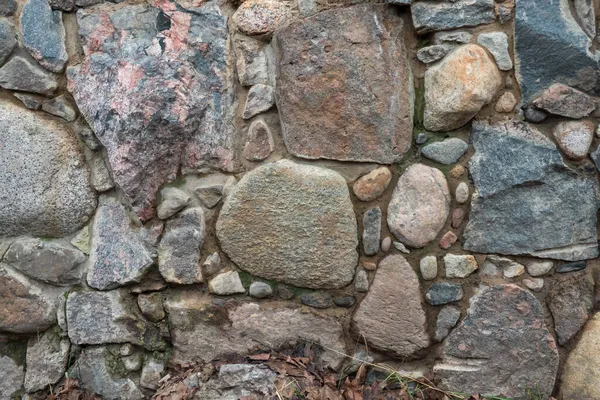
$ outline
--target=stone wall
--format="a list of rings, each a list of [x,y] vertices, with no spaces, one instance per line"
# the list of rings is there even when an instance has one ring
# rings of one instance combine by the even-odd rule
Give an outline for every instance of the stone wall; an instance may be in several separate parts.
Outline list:
[[[599,270],[597,221],[598,199],[600,59],[596,34],[599,3],[589,0],[391,0],[387,2],[311,0],[209,0],[0,0],[0,399],[37,399],[66,377],[77,378],[84,388],[107,399],[149,399],[163,377],[176,367],[310,344],[322,365],[338,371],[350,361],[345,354],[429,377],[444,390],[512,398],[600,399],[599,313],[596,317],[595,279]],[[195,398],[268,397],[265,392],[204,386]]]

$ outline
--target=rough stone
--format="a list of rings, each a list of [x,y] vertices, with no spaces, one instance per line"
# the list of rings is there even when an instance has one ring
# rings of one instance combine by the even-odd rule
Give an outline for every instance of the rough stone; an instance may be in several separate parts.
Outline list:
[[[106,400],[142,400],[144,397],[141,391],[131,379],[125,376],[125,371],[121,371],[114,367],[119,365],[119,360],[118,349],[113,349],[114,346],[108,347],[102,346],[84,347],[79,358],[71,370],[72,376],[78,378],[83,388],[101,396]]]
[[[516,71],[516,76],[521,88],[523,105],[527,105],[543,91],[555,83],[560,83],[571,86],[594,95],[600,95],[600,83],[598,76],[600,53],[589,50],[592,45],[593,38],[588,37],[571,12],[566,1],[549,2],[542,0],[516,0],[516,9],[514,31],[514,47]]]
[[[32,278],[48,283],[62,285],[78,283],[80,281],[82,273],[81,264],[87,259],[81,251],[61,240],[45,240],[24,237],[20,238],[13,242],[3,257],[2,262],[14,269]]]
[[[445,269],[447,278],[464,278],[470,275],[478,269],[478,265],[477,261],[474,256],[470,255],[463,255],[445,254],[444,259]]]
[[[504,3],[497,4],[496,13],[497,13],[499,22],[503,25],[507,23],[513,19],[513,13],[515,5],[513,1],[508,1]]]
[[[413,2],[411,9],[413,23],[418,33],[425,33],[431,31],[437,31],[448,30],[491,23],[496,19],[493,0],[460,0],[444,2],[440,2],[433,0],[421,0]]]
[[[85,226],[71,239],[70,243],[84,254],[89,255],[90,251],[90,231],[89,226]]]
[[[64,290],[37,282],[11,269],[5,264],[0,263],[0,285],[3,289],[0,293],[0,314],[0,331],[19,333],[37,333],[45,330],[57,322],[57,315],[58,299]]]
[[[138,352],[125,356],[122,357],[121,360],[123,363],[123,365],[127,371],[134,372],[141,370],[143,365],[142,354]]]
[[[596,35],[596,20],[594,7],[593,0],[574,0],[573,3],[576,15],[580,23],[581,27],[588,36],[593,39]]]
[[[28,109],[33,110],[37,110],[41,109],[42,104],[46,99],[42,96],[25,93],[17,92],[13,92],[13,96],[21,101]]]
[[[510,56],[508,38],[507,34],[503,32],[488,32],[479,34],[477,38],[477,43],[487,48],[494,58],[498,67],[502,71],[510,71],[513,67],[513,63]]]
[[[525,278],[527,279],[523,279],[523,282],[528,289],[538,292],[542,290],[544,285],[544,279],[542,278]]]
[[[297,164],[285,160],[261,166],[247,173],[232,190],[221,210],[216,226],[216,230],[222,249],[236,265],[254,275],[303,287],[316,288],[339,288],[351,283],[358,260],[356,249],[358,244],[356,220],[345,179],[337,173],[323,168]],[[238,234],[243,229],[244,235]]]
[[[236,57],[236,62],[237,72],[240,84],[244,86],[252,86],[258,84],[268,84],[270,81],[268,73],[268,59],[264,43],[260,40],[240,35],[235,37],[234,42],[234,46]]]
[[[8,57],[10,55],[17,44],[16,33],[14,27],[11,23],[4,19],[0,19],[0,66],[4,64]]]
[[[0,354],[0,377],[3,377],[0,381],[0,400],[11,400],[17,398],[19,398],[18,395],[22,388],[23,384],[25,371],[24,370],[24,366],[19,364],[13,359],[7,356]]]
[[[89,171],[77,141],[62,123],[31,113],[23,113],[24,109],[5,101],[0,101],[0,175],[0,235],[14,236],[24,234],[55,237],[69,234],[79,229],[90,217],[96,206],[96,196],[88,181]]]
[[[377,254],[380,246],[381,228],[382,213],[380,207],[376,207],[366,211],[363,216],[363,233],[362,237],[364,253],[368,256]]]
[[[547,113],[534,107],[526,107],[525,110],[524,115],[526,120],[533,123],[540,123],[544,121],[547,117]]]
[[[208,208],[214,208],[223,198],[228,187],[235,181],[235,177],[231,177],[221,174],[214,174],[200,179],[194,187],[193,192],[200,200],[202,204]]]
[[[457,31],[447,32],[441,31],[443,32],[435,32],[433,36],[433,40],[435,44],[451,43],[452,44],[465,44],[470,43],[472,38],[472,34],[466,31]]]
[[[291,11],[285,2],[274,0],[247,0],[240,5],[232,17],[233,22],[241,32],[247,35],[270,35],[281,27],[285,26],[291,18]]]
[[[456,46],[449,44],[435,44],[419,49],[417,53],[417,57],[422,63],[429,64],[435,62],[441,59],[449,53]]]
[[[558,339],[559,345],[564,345],[570,341],[579,331],[585,324],[592,313],[594,305],[594,280],[590,272],[575,275],[559,276],[552,284],[548,303],[554,322],[554,326]]]
[[[320,309],[324,309],[332,307],[334,303],[333,302],[332,298],[328,293],[324,292],[320,292],[311,292],[305,293],[301,295],[301,301],[304,305],[315,308]]]
[[[162,376],[165,371],[165,365],[164,361],[151,357],[145,361],[142,370],[140,378],[140,386],[148,389],[155,390],[160,386],[159,381],[161,380]]]
[[[71,126],[74,133],[79,136],[89,149],[95,151],[99,149],[100,143],[96,137],[94,133],[90,128],[84,118],[81,115]]]
[[[0,86],[5,89],[12,90],[18,90],[48,95],[53,93],[57,89],[58,85],[56,76],[44,70],[40,67],[27,59],[20,56],[15,56],[0,69]]]
[[[63,24],[61,12],[52,10],[47,0],[27,0],[21,12],[20,18],[20,22],[23,44],[30,54],[35,59],[45,68],[53,72],[59,73],[63,71],[68,60],[68,56],[65,44],[65,30]]]
[[[464,208],[457,208],[453,210],[451,217],[451,224],[452,228],[456,229],[460,227],[462,224],[466,215]]]
[[[225,295],[240,294],[245,293],[245,289],[242,284],[241,280],[237,271],[230,271],[228,272],[220,273],[210,281],[208,287],[211,293],[221,295]]]
[[[566,360],[561,380],[561,385],[560,390],[563,398],[567,398],[596,399],[600,398],[600,386],[590,383],[600,381],[600,341],[597,340],[600,333],[600,313],[596,313],[592,319],[586,325],[580,339]]]
[[[274,89],[271,85],[257,84],[251,87],[248,94],[242,118],[245,119],[249,119],[258,114],[266,111],[275,105]]]
[[[527,265],[527,272],[533,277],[543,276],[551,271],[554,265],[552,261],[533,261]]]
[[[468,186],[466,182],[463,181],[458,184],[455,191],[455,198],[457,202],[457,203],[462,204],[466,203],[468,200],[470,195],[470,191]]]
[[[142,294],[138,295],[137,299],[137,303],[140,310],[144,316],[149,320],[153,322],[157,322],[165,318],[166,315],[164,310],[163,303],[163,297],[161,293],[157,292],[146,294]]]
[[[515,96],[512,92],[508,91],[501,95],[496,103],[495,107],[495,111],[501,113],[509,113],[513,111],[516,106],[518,102]]]
[[[1,3],[0,4],[0,15],[5,16],[11,16],[15,13],[16,9],[16,1],[14,0],[6,0]]]
[[[165,304],[169,318],[172,335],[173,349],[171,363],[183,363],[195,361],[208,361],[230,354],[251,354],[262,349],[278,349],[305,341],[322,345],[324,349],[320,358],[328,365],[336,369],[340,366],[345,357],[333,351],[345,353],[342,325],[338,321],[308,311],[303,313],[299,308],[277,302],[245,303],[232,308],[211,304],[210,298],[197,292],[177,292],[171,294]],[[217,322],[224,317],[230,321],[227,325]]]
[[[154,261],[154,255],[143,240],[139,229],[133,228],[131,220],[124,206],[116,199],[106,196],[101,196],[92,227],[92,236],[90,253],[88,264],[87,282],[91,287],[101,290],[111,290],[123,285],[140,281]]]
[[[123,190],[139,217],[144,221],[153,218],[157,190],[180,172],[190,173],[211,167],[232,171],[239,165],[234,149],[236,133],[232,122],[234,117],[233,53],[227,50],[230,45],[226,18],[217,2],[207,2],[189,11],[170,2],[155,1],[136,4],[125,2],[117,5],[106,2],[96,6],[77,10],[77,19],[84,56],[82,64],[67,68],[68,89],[73,95],[79,109],[106,150],[115,182]],[[157,23],[158,16],[169,21],[163,25]]]
[[[421,302],[420,284],[417,276],[410,265],[402,255],[389,255],[379,265],[370,291],[358,307],[352,321],[360,336],[365,338],[371,346],[394,354],[400,357],[411,357],[420,350],[427,347],[430,343],[426,327],[426,315]]]
[[[387,188],[392,178],[392,172],[386,167],[380,167],[362,176],[353,183],[353,191],[357,198],[362,201],[370,201],[375,199],[382,195]]]
[[[438,305],[442,305],[461,300],[464,294],[463,290],[461,285],[443,282],[441,283],[434,283],[427,291],[425,297],[428,303],[435,306]]]
[[[552,114],[577,119],[589,116],[596,108],[597,104],[594,98],[576,89],[560,83],[555,83],[541,93],[532,103],[536,108],[544,110]]]
[[[598,257],[598,248],[596,226],[597,201],[595,195],[597,184],[594,180],[577,174],[565,165],[559,152],[551,141],[529,125],[523,123],[509,122],[495,125],[479,122],[473,125],[471,136],[475,150],[468,167],[478,195],[472,198],[470,218],[464,234],[463,249],[480,253],[496,253],[508,255],[520,255],[527,254],[542,258],[551,258],[567,260],[578,260]]]
[[[27,346],[26,361],[27,368],[25,373],[24,386],[27,392],[34,392],[47,389],[49,385],[53,385],[59,381],[63,376],[66,370],[69,355],[70,345],[69,340],[65,338],[61,339],[56,329],[52,329],[30,339]]]
[[[440,248],[444,249],[448,249],[457,242],[458,238],[454,232],[450,231],[447,231],[440,240],[439,244]]]
[[[111,175],[107,167],[101,152],[96,152],[91,155],[91,157],[87,157],[90,168],[90,180],[92,185],[96,191],[101,193],[109,190],[114,187],[114,183],[112,179]]]
[[[384,252],[388,252],[390,249],[392,244],[392,240],[391,237],[387,236],[382,240],[381,245],[381,250]]]
[[[557,274],[558,273],[569,273],[578,271],[582,270],[586,268],[586,262],[584,261],[576,261],[578,262],[567,263],[559,265],[556,269]]]
[[[362,269],[357,272],[355,279],[355,290],[360,293],[364,293],[368,292],[369,288],[369,280],[367,271],[363,269]]]
[[[167,219],[174,215],[188,204],[190,200],[190,196],[182,190],[175,187],[166,187],[161,190],[161,201],[157,208],[157,214],[158,218],[163,219]]]
[[[281,120],[283,137],[288,150],[295,156],[312,159],[324,158],[345,161],[364,161],[388,164],[398,162],[410,148],[412,140],[413,92],[412,76],[403,39],[403,22],[389,6],[372,4],[360,4],[349,7],[329,10],[293,23],[275,33],[277,65],[276,101]],[[350,33],[348,26],[354,27]]]
[[[145,275],[143,281],[140,283],[135,284],[129,287],[129,292],[135,294],[139,294],[149,292],[161,291],[167,287],[166,283],[160,274],[157,268],[151,268],[149,272]]]
[[[446,221],[449,213],[450,195],[446,179],[443,173],[437,169],[420,164],[414,164],[407,168],[398,181],[388,207],[387,220],[390,231],[400,240],[410,246],[420,248],[435,238],[442,228]]]
[[[552,394],[559,361],[558,354],[554,340],[544,323],[544,313],[540,304],[532,294],[514,285],[500,285],[491,287],[482,287],[470,301],[470,305],[466,316],[444,341],[442,361],[433,366],[434,379],[442,389],[468,393],[480,393],[483,397],[500,396],[518,400],[528,399],[532,388],[544,399]]]
[[[134,312],[137,308],[135,297],[122,290],[104,292],[94,291],[81,291],[72,293],[67,297],[66,310],[69,338],[73,344],[82,345],[91,345],[111,343],[129,343],[146,347],[150,350],[158,350],[163,347],[163,343],[160,339],[158,329]]]
[[[50,7],[54,10],[58,10],[70,12],[71,11],[75,8],[75,4],[74,0],[49,0]]]
[[[594,124],[589,121],[566,121],[558,124],[553,131],[553,135],[556,140],[559,147],[570,159],[579,160],[587,156],[594,134]]]
[[[221,267],[221,258],[218,252],[214,252],[204,261],[203,266],[207,275],[213,275],[220,271]]]
[[[436,342],[440,342],[448,335],[450,331],[457,323],[461,316],[461,312],[459,308],[452,306],[447,306],[442,308],[437,316],[435,334],[434,339]]]
[[[258,119],[252,122],[248,130],[247,139],[244,149],[244,153],[247,160],[252,161],[262,161],[268,158],[274,149],[274,143],[273,136],[269,127],[264,120]]]
[[[468,150],[468,144],[461,139],[457,138],[451,138],[441,141],[432,143],[422,148],[422,154],[427,158],[442,164],[448,165],[456,163]]]
[[[420,271],[422,276],[424,280],[432,280],[437,277],[438,269],[437,258],[432,255],[424,257],[420,260]]]
[[[425,95],[424,128],[431,131],[443,131],[456,129],[466,124],[479,112],[484,105],[492,101],[498,91],[503,85],[502,78],[494,62],[481,46],[473,44],[468,44],[459,47],[444,58],[441,62],[429,67],[425,74]]]
[[[505,279],[509,279],[517,277],[523,274],[525,270],[524,266],[520,264],[516,263],[512,263],[512,264],[508,266],[503,269],[503,275]]]
[[[273,291],[272,286],[268,284],[263,282],[254,282],[250,285],[249,290],[250,297],[251,296],[257,298],[263,298],[270,297],[273,295]]]
[[[61,95],[59,96],[44,102],[41,107],[43,111],[53,115],[64,119],[69,122],[73,122],[77,118],[77,114],[75,110],[67,99],[65,95]]]

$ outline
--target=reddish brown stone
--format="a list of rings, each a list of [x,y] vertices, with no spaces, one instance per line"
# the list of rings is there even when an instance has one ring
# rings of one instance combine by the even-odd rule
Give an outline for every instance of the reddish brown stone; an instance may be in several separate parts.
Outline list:
[[[458,238],[457,237],[452,231],[448,231],[441,239],[439,244],[440,248],[445,249],[447,249],[451,247],[456,242]]]
[[[406,50],[403,41],[403,23],[394,9],[381,5],[366,4],[326,11],[293,23],[275,33],[278,75],[276,97],[286,145],[292,154],[299,157],[313,159],[321,158],[352,161],[369,161],[383,163],[398,162],[411,146],[412,132],[412,83]]]
[[[384,167],[380,167],[372,171],[356,180],[353,185],[353,192],[361,201],[370,201],[380,196],[387,188],[392,178],[392,174],[388,168]]]
[[[462,208],[457,208],[453,210],[451,218],[451,224],[452,228],[456,229],[460,227],[462,224],[464,220],[466,214],[464,209]]]
[[[274,148],[273,138],[268,126],[264,121],[259,119],[252,122],[248,131],[248,138],[244,150],[245,158],[251,161],[262,161],[269,157]]]
[[[596,101],[590,96],[580,91],[560,83],[555,83],[547,89],[531,103],[536,107],[554,114],[577,119],[585,117],[591,114],[596,108]]]

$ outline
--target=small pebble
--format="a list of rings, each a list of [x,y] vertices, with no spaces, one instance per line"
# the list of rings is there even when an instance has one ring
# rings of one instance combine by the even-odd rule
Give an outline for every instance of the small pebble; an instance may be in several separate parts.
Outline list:
[[[547,113],[543,111],[533,107],[529,107],[525,109],[524,115],[526,120],[533,123],[540,123],[544,121],[547,117]]]
[[[496,112],[503,113],[511,113],[517,104],[517,100],[512,92],[506,92],[501,95],[496,104],[495,107]]]
[[[380,167],[357,179],[353,185],[353,191],[357,198],[362,201],[371,201],[382,195],[387,188],[392,178],[392,173],[387,167]]]
[[[498,277],[501,276],[501,272],[499,268],[495,264],[488,260],[486,260],[483,264],[480,270],[480,274],[486,276],[494,277]]]
[[[445,283],[436,283],[431,286],[427,292],[425,297],[427,301],[430,305],[442,305],[461,300],[464,294],[463,290],[461,285],[449,283],[443,282]]]
[[[338,297],[333,299],[334,302],[336,306],[341,307],[348,308],[353,306],[356,302],[356,298],[353,296],[345,296],[343,297]]]
[[[388,252],[390,249],[392,244],[392,240],[391,237],[387,236],[382,240],[381,247],[382,252]]]
[[[462,208],[457,208],[453,210],[451,218],[451,224],[452,228],[456,229],[460,227],[462,224],[464,220],[465,216],[465,210]]]
[[[229,271],[218,275],[211,280],[208,285],[209,291],[214,294],[221,295],[228,295],[245,293],[245,289],[242,284],[237,271]]]
[[[264,282],[254,282],[250,285],[249,290],[250,297],[251,296],[257,298],[264,298],[272,296],[273,292],[273,291],[272,287],[268,284]]]
[[[420,268],[421,274],[424,280],[432,280],[436,278],[438,271],[437,259],[434,255],[430,255],[425,257],[420,260]]]
[[[438,315],[436,323],[436,327],[434,339],[436,342],[440,342],[448,335],[450,331],[457,323],[461,316],[461,312],[459,308],[454,306],[447,306],[442,309]]]
[[[368,273],[364,270],[359,270],[355,278],[355,290],[358,292],[367,292],[369,288],[369,286]]]
[[[466,168],[462,165],[456,165],[449,173],[451,178],[455,178],[456,179],[460,177],[466,172]]]
[[[444,256],[444,260],[446,275],[447,278],[466,278],[478,269],[478,265],[477,261],[474,256],[470,255],[457,255],[448,253]]]
[[[533,291],[541,291],[544,285],[544,279],[540,278],[525,278],[527,279],[523,279],[523,283],[524,283],[526,287]]]
[[[322,292],[308,292],[310,293],[305,293],[301,295],[301,300],[302,304],[315,308],[323,309],[332,307],[334,303],[330,295],[326,293]]]
[[[425,143],[427,140],[428,139],[425,133],[421,132],[422,133],[419,133],[416,139],[416,144],[420,145]]]
[[[218,252],[215,252],[209,256],[205,261],[203,264],[205,271],[207,275],[213,275],[220,271],[221,267],[221,260],[220,256]]]
[[[542,276],[550,272],[553,267],[553,261],[535,261],[527,264],[527,272],[533,277],[537,277]]]
[[[457,237],[452,231],[447,231],[441,239],[439,244],[440,248],[444,249],[448,249],[456,242],[458,238]]]
[[[504,268],[503,273],[504,278],[509,279],[517,277],[521,275],[525,272],[525,270],[524,266],[516,262]]]
[[[130,355],[122,357],[121,360],[123,364],[123,365],[127,371],[132,372],[139,371],[142,367],[142,357],[140,353],[135,353]]]
[[[561,273],[566,273],[578,271],[582,270],[586,268],[586,262],[584,261],[577,261],[579,262],[566,263],[561,265],[557,267],[556,272]]]
[[[361,264],[364,269],[369,271],[373,271],[377,269],[377,265],[376,263],[371,261],[363,260]]]
[[[283,285],[278,285],[277,290],[278,296],[283,299],[286,300],[293,299],[294,295],[293,291],[288,288],[287,286]]]
[[[459,204],[463,204],[467,202],[468,201],[470,192],[469,193],[469,188],[466,182],[460,182],[457,187],[455,191],[455,196],[456,200]]]
[[[410,252],[410,250],[406,248],[406,247],[403,243],[395,241],[394,240],[393,245],[397,250],[398,250],[405,254],[409,254]]]

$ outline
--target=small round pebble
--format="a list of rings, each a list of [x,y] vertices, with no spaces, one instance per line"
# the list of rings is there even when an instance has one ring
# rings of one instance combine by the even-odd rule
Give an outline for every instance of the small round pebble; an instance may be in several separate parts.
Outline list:
[[[420,261],[420,268],[421,274],[424,280],[432,280],[436,278],[438,271],[437,258],[432,255],[424,257]]]
[[[294,293],[287,286],[283,285],[279,285],[277,289],[278,296],[283,299],[286,300],[292,299],[294,297]]]
[[[387,236],[382,241],[381,246],[381,250],[384,252],[388,252],[390,249],[392,244],[392,240],[391,237]]]
[[[353,306],[356,302],[356,298],[353,296],[344,296],[342,297],[338,297],[333,299],[334,302],[336,306],[341,307],[348,308]]]
[[[447,249],[451,247],[456,242],[458,238],[457,237],[452,231],[447,231],[441,239],[439,244],[440,248],[445,249]]]
[[[357,274],[356,273],[355,284],[355,290],[358,292],[367,292],[369,288],[369,284],[368,275],[366,271],[364,270],[359,270]]]
[[[249,288],[249,292],[250,296],[257,298],[264,298],[272,296],[273,292],[273,291],[272,287],[268,284],[263,282],[253,282],[250,286]]]
[[[503,273],[504,277],[508,279],[520,276],[521,275],[525,272],[525,269],[523,265],[516,263],[514,263],[504,268]]]
[[[373,271],[377,269],[377,265],[375,262],[363,260],[361,263],[362,267],[366,270],[371,271]]]
[[[308,292],[310,293],[305,293],[301,295],[301,300],[302,304],[315,308],[323,309],[328,308],[333,306],[333,301],[330,295],[326,293],[322,292]]]
[[[533,107],[529,107],[525,109],[524,115],[526,120],[530,122],[536,123],[540,123],[544,121],[547,117],[547,113],[539,109]]]
[[[553,267],[553,261],[535,261],[527,264],[527,272],[533,277],[537,277],[542,276],[550,272]]]
[[[455,179],[460,177],[466,172],[466,168],[462,165],[456,165],[449,173],[451,178],[455,178]]]
[[[544,285],[544,279],[540,278],[525,278],[527,279],[523,279],[523,283],[524,283],[526,287],[533,291],[541,291]]]
[[[466,182],[460,182],[457,187],[455,192],[455,196],[456,200],[459,204],[463,204],[467,202],[469,198],[469,188]]]

